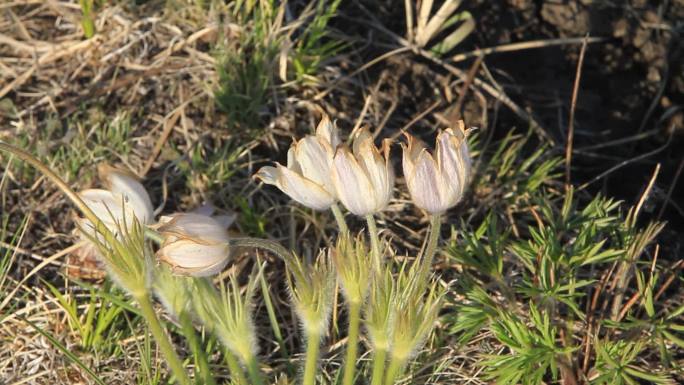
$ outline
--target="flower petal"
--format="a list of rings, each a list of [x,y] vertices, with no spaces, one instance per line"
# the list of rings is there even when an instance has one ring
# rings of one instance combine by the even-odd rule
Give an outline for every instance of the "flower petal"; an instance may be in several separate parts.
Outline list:
[[[334,188],[332,184],[331,170],[333,155],[333,151],[330,145],[325,141],[315,136],[308,136],[296,143],[294,156],[301,169],[301,174],[305,177],[322,186],[328,192],[334,196]]]
[[[163,234],[167,233],[175,235],[180,238],[191,238],[199,240],[203,243],[227,243],[229,240],[228,234],[223,225],[213,218],[208,216],[192,213],[179,213],[164,217],[160,222],[166,223],[158,229]]]
[[[461,198],[470,177],[471,167],[467,146],[464,136],[458,137],[450,128],[437,135],[437,148],[436,152],[438,165],[441,173],[444,177],[446,183],[445,187],[451,190],[450,197],[454,200],[451,205],[456,204]]]
[[[113,194],[121,194],[125,206],[130,206],[132,212],[139,221],[144,224],[148,224],[153,222],[154,212],[150,198],[143,185],[133,176],[127,173],[109,166],[101,166],[100,169],[101,178],[107,181],[109,187]]]
[[[79,192],[79,195],[84,202],[93,212],[111,231],[118,231],[116,224],[122,221],[124,217],[124,212],[122,206],[122,202],[121,198],[117,199],[117,197],[109,191],[100,189],[90,189]],[[130,217],[131,213],[129,212],[126,216]],[[127,222],[130,220],[127,217]]]
[[[424,143],[413,136],[407,133],[404,134],[407,139],[407,144],[401,144],[403,152],[402,161],[403,170],[405,177],[413,174],[414,166],[419,156],[425,148]]]
[[[329,193],[321,186],[293,171],[278,164],[276,168],[268,166],[262,167],[255,176],[267,184],[275,185],[293,199],[301,204],[316,210],[323,210],[327,209],[333,204],[335,200],[334,196]]]
[[[413,200],[416,205],[432,214],[443,212],[447,208],[445,204],[447,200],[445,192],[440,186],[444,183],[437,167],[436,163],[426,150],[423,150],[415,165],[414,173],[406,176],[407,185],[411,194]]]
[[[194,275],[201,276],[212,274],[227,264],[229,257],[229,249],[228,244],[205,245],[189,240],[178,240],[166,245],[162,246],[157,253],[159,259],[177,269],[190,272]]]
[[[338,197],[348,210],[356,215],[363,216],[374,213],[376,204],[372,185],[365,171],[359,164],[347,147],[340,147],[336,152],[333,163],[333,182],[335,186]]]
[[[392,187],[391,185],[393,177],[388,163],[380,154],[380,153],[373,143],[373,139],[367,129],[363,129],[354,142],[355,152],[355,157],[365,172],[372,186],[372,192],[371,196],[375,201],[375,207],[374,211],[380,211],[386,206],[391,197]],[[384,150],[388,151],[388,147]]]
[[[331,121],[327,114],[324,113],[321,120],[318,125],[316,129],[316,136],[322,139],[328,143],[331,147],[333,151],[338,147],[341,142],[339,136],[337,126],[333,123]]]

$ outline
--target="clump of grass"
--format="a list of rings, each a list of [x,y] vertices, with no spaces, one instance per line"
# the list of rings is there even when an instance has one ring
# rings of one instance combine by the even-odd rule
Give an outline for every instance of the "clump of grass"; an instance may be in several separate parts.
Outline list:
[[[56,171],[68,181],[73,180],[79,177],[92,178],[95,168],[93,166],[101,162],[129,155],[132,150],[132,135],[134,129],[131,125],[131,117],[129,113],[124,111],[118,113],[108,120],[96,106],[87,111],[76,114],[65,123],[53,116],[47,118],[46,127],[36,133],[21,131],[11,142],[21,148],[33,149],[41,161]],[[33,171],[22,166],[22,174],[32,175]]]
[[[335,14],[342,0],[319,0],[310,3],[309,7],[313,7],[311,16],[307,17],[308,12],[304,12],[300,18],[301,21],[304,26],[302,31],[295,39],[294,46],[291,52],[287,52],[291,57],[292,64],[295,74],[295,80],[301,82],[309,82],[318,83],[316,75],[325,60],[332,57],[341,51],[347,45],[342,41],[329,38],[330,32],[328,25],[331,19]]]
[[[278,32],[283,18],[279,13],[280,7],[272,0],[256,2],[234,2],[231,15],[243,29],[234,36],[226,37],[226,43],[216,48],[215,54],[218,59],[218,87],[215,92],[215,99],[220,110],[227,114],[230,124],[238,128],[253,130],[259,128],[261,115],[265,113],[269,88],[273,84],[274,62],[279,40]]]
[[[343,41],[330,38],[329,22],[336,13],[341,0],[319,0],[310,2],[298,17],[285,24],[286,3],[279,4],[272,0],[257,2],[234,2],[230,10],[231,17],[242,28],[233,36],[226,37],[226,42],[215,48],[215,55],[218,60],[218,84],[214,94],[219,109],[227,114],[230,125],[250,131],[260,128],[264,115],[269,114],[268,107],[271,96],[280,92],[275,88],[278,77],[286,87],[296,84],[318,84],[317,73],[324,62],[339,53],[346,45]]]

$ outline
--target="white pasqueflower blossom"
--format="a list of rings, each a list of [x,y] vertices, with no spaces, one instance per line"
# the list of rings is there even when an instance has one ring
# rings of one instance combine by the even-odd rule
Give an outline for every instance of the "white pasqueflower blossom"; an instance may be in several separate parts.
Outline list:
[[[326,210],[336,201],[336,197],[330,171],[332,166],[334,151],[340,142],[336,127],[325,114],[316,129],[316,134],[307,136],[292,145],[288,152],[287,168],[277,163],[275,167],[269,166],[262,167],[255,176],[263,182],[277,187],[297,202],[315,210]]]
[[[347,209],[354,214],[360,216],[366,216],[383,210],[391,199],[394,180],[394,175],[389,160],[389,152],[390,140],[384,140],[380,150],[374,145],[372,136],[368,130],[364,128],[356,137],[353,144],[353,152],[344,146],[338,148],[333,159],[332,178],[337,196]]]
[[[414,203],[431,214],[441,213],[454,206],[461,200],[471,175],[471,161],[466,140],[466,132],[463,121],[459,121],[459,126],[455,129],[448,128],[437,135],[435,156],[430,154],[422,142],[407,134],[408,145],[402,144],[403,152],[403,171],[410,194]]]
[[[175,273],[199,277],[214,275],[223,269],[229,260],[229,237],[225,225],[210,216],[193,213],[180,213],[167,216],[163,216],[160,220],[161,226],[157,229],[164,239],[156,255],[159,260],[168,264]]]
[[[101,178],[105,183],[108,189],[88,189],[78,193],[84,202],[111,232],[117,235],[123,230],[131,228],[136,220],[142,225],[151,224],[154,220],[154,212],[149,195],[141,183],[130,173],[105,165],[101,165],[98,170]],[[81,230],[89,237],[96,236],[94,225],[84,218],[78,218],[78,222]]]

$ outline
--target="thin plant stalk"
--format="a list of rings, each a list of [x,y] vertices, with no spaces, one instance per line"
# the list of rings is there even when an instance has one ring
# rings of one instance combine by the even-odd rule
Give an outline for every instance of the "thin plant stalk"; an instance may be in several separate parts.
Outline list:
[[[341,233],[345,234],[349,232],[349,230],[345,219],[344,216],[339,207],[335,202],[331,207],[334,216],[339,228]]]
[[[239,247],[250,247],[262,249],[274,253],[283,260],[286,264],[295,259],[293,253],[278,243],[270,240],[255,238],[246,237],[242,238],[236,238],[230,239],[229,244],[230,246]]]
[[[387,354],[387,349],[376,349],[373,355],[373,361],[372,376],[371,385],[382,385],[383,376],[385,367],[385,363]]]
[[[179,315],[179,319],[183,334],[187,339],[194,354],[197,365],[197,369],[195,373],[196,376],[201,377],[203,385],[217,385],[212,375],[206,355],[202,348],[200,341],[194,327],[193,327],[191,318],[187,312],[184,312]]]
[[[368,228],[369,235],[371,242],[371,248],[373,256],[375,271],[380,271],[382,265],[381,260],[380,247],[379,236],[376,222],[372,214],[366,216]]]
[[[420,264],[420,278],[418,282],[424,282],[430,270],[434,256],[437,250],[441,227],[441,218],[440,214],[433,214],[430,219],[430,223],[431,223],[429,236],[425,251],[421,258],[416,262]]]
[[[307,338],[306,359],[305,364],[303,380],[303,385],[315,385],[315,377],[320,345],[320,332],[316,331],[309,331]]]
[[[249,377],[251,382],[250,385],[264,385],[264,381],[262,377],[256,357],[250,356],[247,360],[246,364]]]
[[[240,365],[238,360],[234,354],[226,347],[224,350],[224,356],[227,363],[230,371],[231,379],[235,381],[238,385],[250,385]]]
[[[401,360],[395,357],[390,360],[390,363],[386,373],[385,385],[393,385],[396,383],[397,379],[400,375],[405,363]]]
[[[347,347],[344,372],[343,377],[343,385],[353,385],[355,373],[358,349],[359,329],[361,314],[361,302],[351,302],[349,308],[349,330],[347,343]]]
[[[154,337],[172,372],[180,385],[192,385],[191,381],[184,369],[181,361],[177,355],[172,345],[164,331],[158,318],[153,308],[151,301],[147,295],[141,295],[134,297],[139,304],[142,314],[149,326],[150,331]]]

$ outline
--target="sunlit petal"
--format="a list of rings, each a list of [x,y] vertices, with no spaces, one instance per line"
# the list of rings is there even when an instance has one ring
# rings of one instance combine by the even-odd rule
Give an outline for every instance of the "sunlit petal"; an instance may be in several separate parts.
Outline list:
[[[101,178],[106,180],[111,192],[115,195],[119,194],[124,197],[123,202],[125,206],[130,206],[133,213],[138,220],[143,223],[151,223],[153,220],[154,212],[150,198],[147,192],[141,183],[133,176],[121,171],[108,166],[101,166],[100,169]]]
[[[376,205],[375,192],[371,183],[365,171],[359,164],[351,152],[346,147],[340,147],[335,154],[333,165],[333,181],[336,189],[337,195],[340,200],[348,210],[357,215],[362,216],[373,213]]]
[[[328,143],[333,151],[339,146],[340,142],[338,131],[336,126],[330,119],[327,114],[323,114],[323,116],[316,129],[316,136],[322,139]]]
[[[334,189],[331,176],[331,169],[333,154],[330,145],[326,142],[315,136],[308,136],[299,141],[295,147],[295,156],[297,161],[301,168],[301,174],[306,178],[322,186],[328,192],[333,193]]]
[[[264,183],[274,185],[280,189],[294,200],[308,207],[318,210],[324,210],[329,208],[334,202],[334,197],[321,186],[293,171],[278,164],[276,168],[268,166],[262,167],[255,176],[264,182]]]

